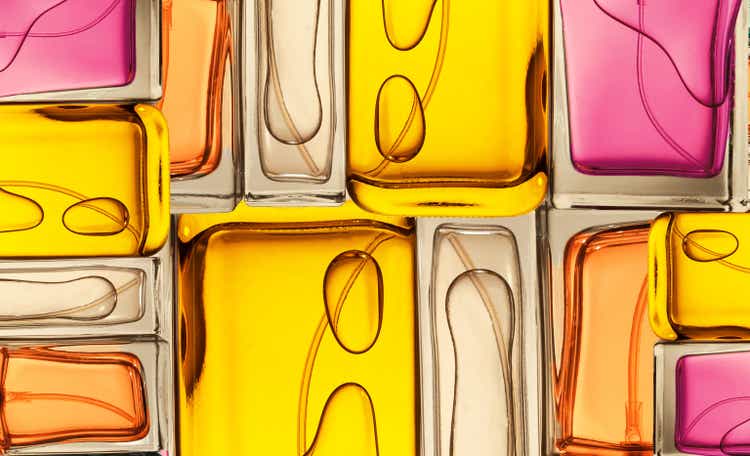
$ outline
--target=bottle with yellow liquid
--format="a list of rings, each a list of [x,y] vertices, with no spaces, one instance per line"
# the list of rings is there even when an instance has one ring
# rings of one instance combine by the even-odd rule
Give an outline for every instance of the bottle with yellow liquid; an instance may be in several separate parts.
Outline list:
[[[169,230],[168,163],[167,126],[159,111],[148,105],[10,105],[0,107],[0,141],[7,152],[0,173],[0,257],[56,257],[145,256],[155,253],[164,245]]]
[[[389,214],[430,215],[512,215],[528,212],[539,204],[545,196],[547,181],[545,162],[547,147],[548,1],[534,0],[521,2],[428,0],[411,1],[391,0],[349,1],[348,92],[348,189],[353,200],[370,211]]]
[[[750,317],[747,311],[748,279],[750,272],[750,251],[747,245],[747,229],[750,218],[747,214],[705,213],[665,213],[655,220],[649,235],[649,293],[650,319],[654,332],[663,339],[750,339]]]
[[[231,214],[182,215],[177,223],[180,361],[178,365],[179,451],[182,456],[196,456],[211,453],[238,454],[342,455],[415,455],[418,447],[418,398],[414,220],[408,218],[373,216],[350,203],[338,208],[260,208],[241,205]]]

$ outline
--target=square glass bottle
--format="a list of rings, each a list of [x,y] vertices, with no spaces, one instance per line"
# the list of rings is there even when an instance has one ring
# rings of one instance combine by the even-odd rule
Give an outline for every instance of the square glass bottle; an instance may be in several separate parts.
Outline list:
[[[179,437],[178,450],[182,456],[203,455],[209,453],[236,454],[320,454],[339,455],[416,454],[419,436],[415,248],[414,220],[404,218],[372,216],[350,203],[338,208],[260,208],[241,205],[231,214],[183,215],[177,223],[179,332],[178,395]]]
[[[263,205],[340,205],[345,199],[344,163],[346,130],[345,53],[345,0],[300,0],[293,2],[275,0],[241,1],[242,26],[239,37],[242,50],[241,68],[243,139],[245,155],[244,194],[248,203]]]
[[[239,23],[237,0],[163,0],[163,65],[164,95],[158,106],[163,112],[170,128],[170,142],[172,209],[175,213],[231,211],[241,199],[240,185],[242,169],[242,158],[238,156],[237,126],[239,122],[235,108],[239,98],[235,65],[231,64],[239,52],[233,38]]]
[[[420,280],[419,329],[421,350],[422,416],[424,454],[465,456],[498,455],[540,455],[541,441],[538,430],[541,391],[539,380],[542,350],[537,262],[537,233],[535,213],[513,218],[465,219],[422,218],[417,223]]]
[[[554,35],[556,44],[554,67],[554,94],[555,117],[552,154],[552,200],[556,207],[690,207],[746,211],[748,191],[747,114],[747,15],[744,0],[718,0],[686,4],[677,0],[634,2],[619,0],[554,0]]]
[[[705,213],[666,213],[659,216],[652,226],[649,241],[649,281],[650,319],[653,329],[659,337],[669,340],[683,339],[750,339],[750,318],[747,307],[750,290],[748,279],[750,271],[750,241],[747,228],[750,224],[750,214]]]
[[[655,439],[656,443],[655,454],[666,456],[690,455],[713,456],[744,455],[750,451],[749,411],[750,385],[747,381],[750,370],[750,343],[671,343],[657,344],[655,348],[656,383],[655,394],[656,408]]]
[[[477,0],[461,1],[349,0],[348,5],[348,191],[352,198],[371,212],[425,216],[514,215],[530,211],[542,201],[546,193],[548,33],[548,1],[542,0],[511,2]]]
[[[543,264],[548,285],[545,291],[549,359],[553,360],[549,367],[552,396],[550,413],[555,420],[547,420],[555,437],[554,447],[548,453],[580,454],[651,455],[653,450],[651,431],[653,375],[652,348],[657,339],[648,326],[647,306],[648,234],[649,223],[658,213],[649,211],[552,210],[547,213],[545,242],[547,260]]]
[[[165,244],[169,228],[168,152],[165,122],[159,111],[148,105],[8,105],[0,107],[0,140],[6,153],[0,172],[0,206],[4,207],[0,220],[0,257],[135,256],[154,254]]]
[[[0,20],[0,102],[109,101],[158,100],[161,96],[160,0],[103,0],[99,1],[75,0],[8,0],[3,3],[3,14]]]

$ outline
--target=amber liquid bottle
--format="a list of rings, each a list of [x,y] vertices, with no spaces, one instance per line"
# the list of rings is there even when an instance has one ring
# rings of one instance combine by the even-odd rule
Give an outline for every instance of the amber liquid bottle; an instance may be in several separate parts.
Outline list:
[[[657,340],[648,325],[647,266],[648,225],[628,225],[622,227],[589,230],[579,233],[570,239],[565,250],[564,275],[564,324],[560,359],[556,371],[555,392],[558,424],[560,428],[557,444],[559,451],[569,454],[651,455],[653,451],[652,438],[653,345]]]
[[[143,386],[140,361],[129,353],[109,353],[69,352],[38,348],[2,348],[0,350],[2,366],[3,399],[0,424],[0,453],[22,446],[82,441],[109,442],[135,441],[144,437],[150,431]]]

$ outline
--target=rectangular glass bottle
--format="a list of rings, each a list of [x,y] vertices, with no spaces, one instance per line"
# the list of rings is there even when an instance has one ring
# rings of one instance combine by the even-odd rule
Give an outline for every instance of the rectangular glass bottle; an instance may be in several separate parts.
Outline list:
[[[420,325],[423,446],[425,454],[452,454],[456,456],[507,455],[540,455],[542,439],[537,426],[541,404],[539,373],[542,368],[541,350],[539,287],[537,268],[537,244],[536,213],[512,218],[466,219],[422,218],[417,223],[420,281],[419,325]]]
[[[178,289],[180,361],[178,367],[179,453],[184,456],[208,454],[319,454],[339,455],[416,454],[419,442],[418,399],[415,240],[413,219],[372,216],[350,203],[338,208],[260,208],[241,205],[231,214],[183,215],[178,220]]]
[[[657,344],[655,348],[656,386],[654,395],[656,403],[655,428],[656,454],[667,456],[697,455],[716,456],[747,454],[750,442],[748,403],[750,395],[750,384],[746,381],[750,371],[750,344],[746,343],[669,343]]]
[[[546,192],[548,33],[548,1],[503,2],[479,0],[453,1],[350,0],[348,20],[348,190],[351,197],[372,212],[394,214],[460,216],[514,215],[530,211],[542,201]]]
[[[134,101],[158,100],[161,96],[160,0],[104,0],[93,2],[85,0],[6,0],[3,5],[3,16],[0,20],[0,102],[102,101]]]
[[[274,0],[260,0],[256,2],[242,2],[243,25],[239,38],[244,51],[240,70],[242,85],[246,92],[242,97],[243,137],[245,154],[244,193],[248,203],[263,205],[339,205],[345,199],[344,163],[346,127],[345,60],[345,0],[300,0],[293,2]]]
[[[230,210],[239,202],[242,161],[239,157],[235,123],[239,125],[235,109],[238,102],[237,78],[232,59],[239,54],[234,38],[238,22],[238,3],[234,0],[165,0],[162,5],[163,69],[164,97],[158,105],[163,112],[170,128],[170,143],[172,207],[176,213]]]
[[[552,161],[553,201],[556,207],[689,207],[745,211],[748,194],[747,113],[747,16],[744,0],[720,0],[686,5],[681,1],[635,2],[620,0],[555,0],[554,30],[556,43],[554,92],[555,118]]]
[[[0,139],[6,154],[0,173],[0,205],[4,208],[0,223],[0,257],[129,256],[149,255],[158,251],[165,243],[169,229],[168,152],[165,122],[159,111],[148,105],[7,105],[0,107]]]
[[[547,333],[551,339],[547,346],[552,360],[550,380],[553,392],[555,448],[550,451],[570,454],[652,455],[653,450],[651,428],[653,405],[651,399],[653,384],[652,348],[657,339],[649,329],[647,309],[648,231],[650,221],[658,213],[643,211],[549,210],[546,220],[546,242],[549,259],[543,264],[549,284],[546,294]]]

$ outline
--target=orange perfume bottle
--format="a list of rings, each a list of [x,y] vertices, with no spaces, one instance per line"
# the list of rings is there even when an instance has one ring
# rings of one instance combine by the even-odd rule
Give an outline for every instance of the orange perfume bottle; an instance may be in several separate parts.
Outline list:
[[[648,239],[648,215],[635,212],[629,217],[619,212],[608,225],[600,225],[607,216],[589,211],[572,210],[573,214],[552,212],[549,219],[550,234],[558,236],[551,246],[553,266],[553,298],[550,306],[555,360],[553,379],[557,435],[555,439],[557,450],[565,454],[651,455],[653,451],[652,432],[653,346],[658,340],[648,327],[647,277]],[[592,223],[585,228],[580,222]]]
[[[0,434],[0,454],[20,447],[56,443],[81,442],[124,442],[140,440],[148,434],[150,426],[143,383],[141,364],[135,355],[122,352],[101,353],[60,351],[42,347],[36,348],[1,347],[0,351],[3,397]]]
[[[231,115],[227,117],[223,110],[225,99],[225,88],[231,91],[230,80],[231,31],[227,0],[164,0],[162,4],[163,70],[163,97],[159,105],[170,127],[170,172],[172,177],[199,176],[212,172],[219,164],[222,148],[222,129],[227,121],[231,124]]]

